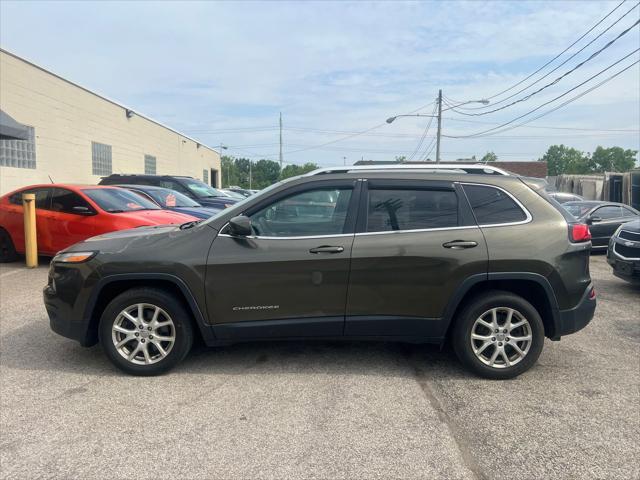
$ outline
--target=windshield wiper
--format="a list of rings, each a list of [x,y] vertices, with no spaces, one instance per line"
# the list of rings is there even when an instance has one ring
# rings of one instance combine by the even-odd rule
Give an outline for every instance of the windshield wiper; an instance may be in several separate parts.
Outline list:
[[[108,209],[110,210],[105,210],[109,213],[122,213],[125,211],[121,209]]]
[[[196,220],[188,222],[187,222],[180,225],[180,230],[188,229],[193,227],[201,222],[203,220]]]

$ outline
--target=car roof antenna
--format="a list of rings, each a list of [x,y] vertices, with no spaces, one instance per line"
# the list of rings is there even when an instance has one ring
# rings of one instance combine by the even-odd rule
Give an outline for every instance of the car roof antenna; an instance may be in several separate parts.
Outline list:
[[[48,177],[52,184],[54,184],[55,183],[49,174]]]

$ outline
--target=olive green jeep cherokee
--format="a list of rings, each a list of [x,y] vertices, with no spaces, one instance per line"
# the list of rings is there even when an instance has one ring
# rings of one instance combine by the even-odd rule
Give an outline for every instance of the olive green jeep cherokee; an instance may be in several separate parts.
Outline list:
[[[53,330],[86,346],[100,342],[109,359],[122,370],[135,375],[153,375],[169,370],[187,356],[196,335],[209,347],[254,340],[342,339],[376,340],[442,344],[449,339],[462,363],[480,376],[501,379],[513,377],[532,367],[542,350],[545,337],[554,340],[583,328],[592,318],[597,303],[589,272],[590,237],[587,225],[578,224],[538,187],[526,179],[488,169],[479,174],[452,167],[448,169],[410,168],[352,168],[326,169],[280,182],[202,222],[134,229],[98,236],[68,248],[53,259],[43,296]]]

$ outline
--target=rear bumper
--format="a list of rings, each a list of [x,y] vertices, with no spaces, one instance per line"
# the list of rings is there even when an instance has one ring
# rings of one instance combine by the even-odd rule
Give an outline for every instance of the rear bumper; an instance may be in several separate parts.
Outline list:
[[[594,288],[591,283],[584,293],[578,304],[573,309],[561,310],[558,313],[558,321],[556,334],[554,339],[558,339],[562,336],[574,333],[586,327],[593,318],[596,307],[596,301],[595,294],[591,299]]]

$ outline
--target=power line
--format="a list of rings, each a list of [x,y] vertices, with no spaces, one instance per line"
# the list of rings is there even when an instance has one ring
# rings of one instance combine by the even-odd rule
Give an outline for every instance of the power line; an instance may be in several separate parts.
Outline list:
[[[491,108],[508,100],[518,95],[544,79],[574,58],[601,37],[612,28],[620,22],[630,13],[640,5],[640,2],[637,3],[614,22],[585,45],[543,76],[516,92],[502,99],[492,102]],[[458,106],[459,110],[476,111],[482,110],[488,107],[470,107]],[[447,99],[456,103],[453,99]],[[594,57],[590,57],[587,61]],[[617,40],[618,36],[614,41]]]
[[[597,84],[574,97],[566,101],[550,110],[539,115],[520,124],[504,128],[522,118],[527,116],[545,106],[564,96],[588,82],[640,50],[637,49],[579,85],[551,100],[522,115],[491,129],[469,135],[457,136],[447,136],[450,138],[478,138],[492,135],[492,132],[499,133],[523,126],[525,124],[538,119],[551,113],[569,104],[612,80],[632,67],[640,62],[636,61]]]
[[[437,107],[434,105],[431,118],[430,118],[428,123],[416,147],[412,153],[409,157],[408,160],[412,160],[418,152],[423,144],[426,137],[433,122],[434,117],[432,116],[435,114],[436,110]]]
[[[454,112],[464,115],[471,116],[482,116],[500,111],[527,100],[551,86],[556,84],[594,58],[615,43],[619,39],[640,23],[640,19],[631,26],[622,32],[615,38],[610,41],[599,50],[590,55],[589,57],[551,82],[541,87],[535,91],[519,99],[501,107],[488,111],[476,113],[468,113],[460,111],[447,103]]]
[[[525,128],[541,129],[562,130],[584,131],[597,132],[610,132],[633,133],[639,133],[640,129],[595,129],[575,127],[544,126],[536,125],[529,125]],[[476,120],[464,119],[452,117],[444,117],[445,120],[459,122],[479,124],[496,125],[500,125],[500,122],[493,122]]]
[[[487,97],[488,99],[492,99],[507,92],[520,85],[555,61],[557,59],[578,43],[596,28],[610,16],[619,8],[624,4],[626,0],[621,0],[623,1],[613,9],[575,41],[561,52],[549,61],[532,73],[520,81],[504,90],[501,91],[491,96]]]

